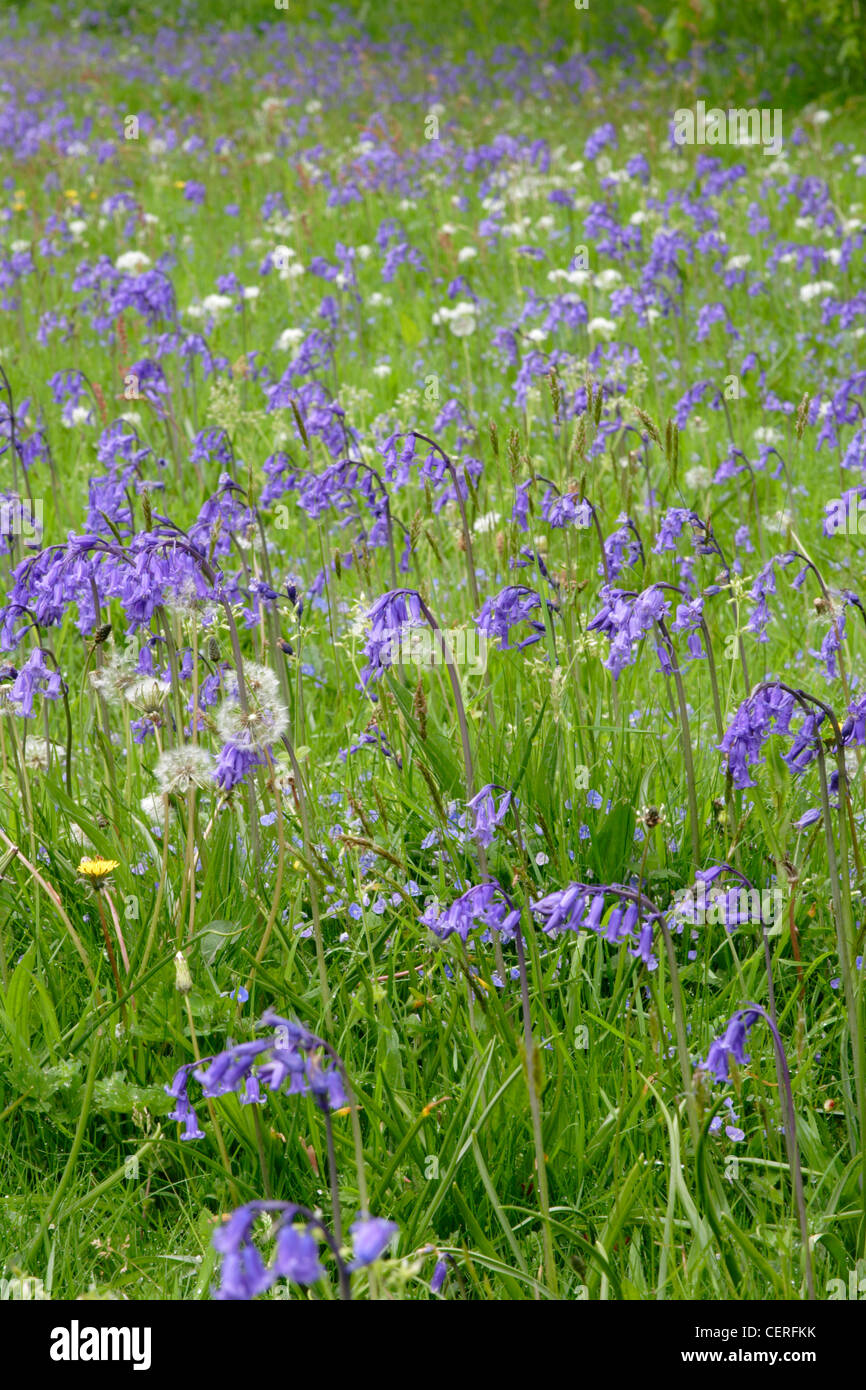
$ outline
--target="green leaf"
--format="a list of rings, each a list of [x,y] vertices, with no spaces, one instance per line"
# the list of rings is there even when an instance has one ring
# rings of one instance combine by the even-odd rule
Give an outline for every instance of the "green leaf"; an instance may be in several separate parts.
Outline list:
[[[202,957],[209,966],[213,965],[217,957],[228,941],[235,939],[245,930],[242,925],[229,921],[215,920],[205,927],[199,939]]]

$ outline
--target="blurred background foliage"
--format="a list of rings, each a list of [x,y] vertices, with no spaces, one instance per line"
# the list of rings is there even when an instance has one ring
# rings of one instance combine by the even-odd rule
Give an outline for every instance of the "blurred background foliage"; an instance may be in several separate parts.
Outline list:
[[[614,45],[622,48],[629,61],[668,58],[691,72],[697,95],[711,95],[715,101],[761,99],[799,107],[813,101],[840,100],[866,92],[866,0],[645,0],[475,0],[356,0],[332,4],[325,0],[88,0],[0,0],[0,23],[16,14],[18,24],[44,31],[68,29],[151,34],[162,26],[199,29],[280,24],[312,26],[349,39],[362,30],[380,42],[397,34],[446,49],[452,56],[488,54],[498,43],[583,51]]]

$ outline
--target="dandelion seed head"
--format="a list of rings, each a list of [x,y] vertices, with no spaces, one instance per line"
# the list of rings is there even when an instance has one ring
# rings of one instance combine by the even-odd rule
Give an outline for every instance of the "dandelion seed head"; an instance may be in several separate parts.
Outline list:
[[[190,744],[182,747],[164,751],[157,760],[155,770],[160,796],[175,793],[185,794],[193,787],[207,787],[212,781],[213,760],[211,754],[205,749],[197,745]]]
[[[125,649],[112,647],[107,651],[102,665],[88,673],[91,687],[110,704],[119,702],[127,690],[138,678],[136,660],[132,652]]]
[[[256,663],[246,663],[244,667],[244,683],[247,708],[243,709],[236,672],[227,677],[227,695],[216,715],[217,728],[224,742],[239,744],[247,748],[258,749],[271,746],[288,730],[288,712],[282,703],[278,677],[269,667]]]
[[[155,713],[161,708],[170,692],[171,687],[169,683],[157,677],[150,676],[137,679],[123,689],[123,696],[130,704],[148,713]]]

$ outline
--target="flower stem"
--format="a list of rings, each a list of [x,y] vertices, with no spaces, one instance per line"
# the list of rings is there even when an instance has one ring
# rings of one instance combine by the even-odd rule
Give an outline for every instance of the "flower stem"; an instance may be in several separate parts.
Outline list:
[[[521,987],[526,1071],[534,1142],[539,1199],[543,1222],[543,1237],[545,1272],[549,1290],[555,1298],[558,1293],[558,1287],[550,1218],[549,1194],[536,1070],[536,1052],[532,1031],[528,977],[522,931],[519,923],[515,929],[515,939]]]

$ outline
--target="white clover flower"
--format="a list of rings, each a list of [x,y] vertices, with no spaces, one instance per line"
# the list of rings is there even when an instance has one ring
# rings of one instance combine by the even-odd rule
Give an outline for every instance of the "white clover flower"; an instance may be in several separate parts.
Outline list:
[[[467,246],[460,249],[457,256],[458,263],[462,264],[470,261],[477,257],[478,253],[477,249],[471,246]]]
[[[385,378],[391,375],[391,367],[388,363],[383,362],[375,364],[372,369],[373,375],[379,378]]]
[[[245,286],[243,289],[243,299],[246,301],[255,301],[260,295],[261,291],[259,286],[252,285],[254,286]]]
[[[806,284],[800,287],[799,294],[800,301],[804,303],[808,303],[819,297],[825,297],[836,292],[836,286],[832,282],[826,281],[819,281]]]
[[[613,268],[607,268],[595,274],[594,281],[595,287],[602,290],[608,290],[616,287],[622,283],[622,274]]]
[[[214,293],[205,297],[202,301],[202,308],[207,314],[216,315],[231,309],[233,301],[229,296]]]
[[[116,269],[122,272],[136,274],[151,265],[151,260],[146,254],[138,250],[133,249],[122,253],[115,262]]]
[[[684,480],[687,488],[691,490],[698,490],[708,487],[711,483],[712,479],[712,475],[709,469],[702,465],[698,465],[687,471],[684,476]]]
[[[746,268],[751,263],[752,257],[750,253],[743,253],[730,256],[725,265],[725,270],[737,270]]]
[[[173,793],[185,794],[193,787],[203,788],[212,784],[213,757],[207,750],[197,745],[189,744],[181,747],[164,751],[157,760],[155,772],[161,796]]]
[[[302,329],[296,328],[286,328],[280,335],[275,345],[277,350],[282,351],[290,351],[302,341],[305,335]]]
[[[595,317],[587,323],[587,332],[592,336],[598,336],[608,341],[612,338],[616,331],[616,324],[612,321],[603,317]]]

